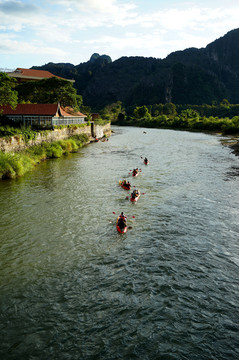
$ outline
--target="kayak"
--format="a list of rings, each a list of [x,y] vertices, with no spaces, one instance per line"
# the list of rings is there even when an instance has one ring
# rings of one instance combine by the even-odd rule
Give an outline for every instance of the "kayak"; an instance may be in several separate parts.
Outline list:
[[[136,172],[132,172],[132,176],[134,177],[138,176],[139,173],[138,172],[134,173]]]
[[[145,161],[144,159],[144,164],[147,165],[149,164],[149,160]]]
[[[130,190],[131,189],[131,185],[129,186],[128,186],[123,183],[124,182],[120,180],[119,183],[120,186],[126,190]]]
[[[127,226],[123,227],[125,228],[120,228],[118,225],[119,217],[119,215],[116,222],[116,228],[118,232],[122,234],[127,232]]]
[[[130,202],[131,200],[131,202],[135,202],[138,201],[138,200],[140,196],[140,191],[138,191],[138,196],[134,197],[133,194],[132,192],[131,194]]]

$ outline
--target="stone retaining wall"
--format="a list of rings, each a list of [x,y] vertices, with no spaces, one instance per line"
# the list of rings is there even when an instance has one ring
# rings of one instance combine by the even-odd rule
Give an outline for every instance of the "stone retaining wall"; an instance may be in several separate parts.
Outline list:
[[[69,138],[74,135],[83,134],[87,134],[89,138],[89,142],[95,141],[95,137],[100,139],[105,135],[110,137],[111,131],[110,124],[102,125],[104,126],[92,124],[84,127],[71,128],[55,129],[41,134],[40,132],[35,139],[25,143],[25,139],[20,136],[13,136],[9,138],[0,138],[0,151],[5,152],[12,152],[21,151],[28,147],[32,146],[39,145],[43,142],[51,142]]]

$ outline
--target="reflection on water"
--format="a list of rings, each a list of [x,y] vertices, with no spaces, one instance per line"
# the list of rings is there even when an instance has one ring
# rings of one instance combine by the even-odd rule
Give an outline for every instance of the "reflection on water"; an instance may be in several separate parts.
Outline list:
[[[220,144],[219,137],[205,134],[152,129],[126,128],[115,128],[115,133],[108,142],[94,143],[67,157],[42,163],[31,173],[20,179],[0,182],[0,253],[1,359],[209,359],[238,359],[238,274],[239,257],[238,244],[239,196],[237,186],[238,178],[230,172],[238,173],[238,159]],[[142,195],[136,205],[126,200],[127,192],[118,186],[118,181],[124,178],[130,180],[132,185],[140,189]],[[128,216],[128,222],[132,229],[125,235],[118,234],[115,227],[116,215],[123,210]],[[142,169],[138,178],[132,178],[130,171],[136,166]],[[148,156],[151,165],[144,166],[141,156]]]

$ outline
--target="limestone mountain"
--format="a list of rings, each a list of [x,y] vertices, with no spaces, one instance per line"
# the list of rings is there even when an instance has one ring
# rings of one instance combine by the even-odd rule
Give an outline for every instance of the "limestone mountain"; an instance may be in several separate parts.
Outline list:
[[[40,67],[32,67],[36,69],[44,69],[62,77],[75,79],[75,85],[79,93],[83,96],[84,104],[91,106],[96,109],[117,101],[122,101],[125,106],[144,105],[159,103],[172,102],[176,104],[198,104],[219,102],[225,97],[232,103],[239,103],[239,29],[235,29],[201,49],[191,48],[180,51],[173,52],[164,59],[141,57],[123,57],[113,62],[109,56],[105,55],[93,54],[89,61],[75,66],[71,64],[58,64],[50,63]]]

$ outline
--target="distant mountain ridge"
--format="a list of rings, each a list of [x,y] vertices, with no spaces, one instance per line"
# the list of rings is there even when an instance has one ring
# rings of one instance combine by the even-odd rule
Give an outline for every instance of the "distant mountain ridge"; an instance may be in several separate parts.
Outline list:
[[[47,70],[58,76],[75,80],[75,85],[79,93],[83,96],[84,104],[96,108],[100,108],[108,104],[121,100],[125,106],[146,105],[159,103],[172,102],[176,104],[198,104],[220,102],[224,97],[232,103],[239,103],[239,29],[235,29],[201,49],[191,48],[171,53],[164,59],[140,57],[123,57],[113,62],[108,55],[93,54],[89,61],[75,66],[71,64],[63,63],[58,64],[50,63],[40,67],[31,67],[35,69]]]

